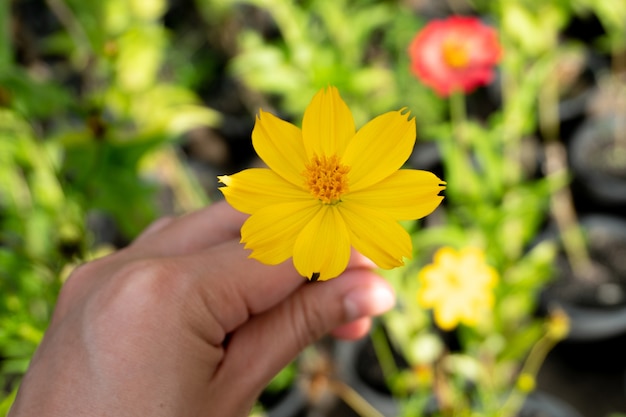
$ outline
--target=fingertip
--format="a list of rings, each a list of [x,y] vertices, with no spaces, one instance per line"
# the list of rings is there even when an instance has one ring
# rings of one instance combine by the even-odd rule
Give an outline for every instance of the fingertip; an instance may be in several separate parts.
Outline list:
[[[359,339],[367,335],[371,327],[372,321],[370,317],[364,317],[340,326],[334,329],[331,333],[332,336],[339,339],[348,340],[354,340]]]
[[[384,313],[394,307],[395,303],[395,293],[389,284],[381,278],[376,280],[372,280],[366,285],[354,287],[343,297],[343,303],[346,319],[350,322],[366,316],[376,316]]]

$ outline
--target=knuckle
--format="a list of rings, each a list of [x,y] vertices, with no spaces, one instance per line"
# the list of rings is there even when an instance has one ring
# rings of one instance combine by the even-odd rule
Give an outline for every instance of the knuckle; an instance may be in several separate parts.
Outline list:
[[[90,263],[84,263],[77,266],[73,269],[64,281],[57,298],[55,309],[55,315],[60,315],[64,312],[68,311],[77,298],[81,297],[81,295],[90,286],[90,277],[96,274],[98,268],[95,264],[99,261],[95,261]]]
[[[176,274],[175,265],[169,259],[137,259],[127,261],[116,267],[114,272],[105,277],[101,276],[97,286],[91,294],[91,300],[86,304],[82,320],[85,337],[96,345],[107,346],[111,349],[124,349],[143,345],[146,340],[156,340],[163,332],[176,326],[178,322],[173,315],[175,310],[172,296],[175,292]],[[125,334],[124,338],[118,337]]]
[[[118,286],[117,291],[117,295],[121,301],[125,301],[147,303],[155,302],[159,303],[175,292],[174,278],[181,273],[171,261],[164,259],[141,259],[131,261],[127,263],[119,269],[113,278]]]
[[[179,295],[176,283],[180,275],[171,261],[158,259],[142,259],[129,261],[123,265],[111,276],[106,284],[106,290],[99,293],[97,302],[91,305],[93,316],[110,323],[116,323],[133,328],[141,328],[161,326],[166,323],[167,314],[175,311],[174,302]]]

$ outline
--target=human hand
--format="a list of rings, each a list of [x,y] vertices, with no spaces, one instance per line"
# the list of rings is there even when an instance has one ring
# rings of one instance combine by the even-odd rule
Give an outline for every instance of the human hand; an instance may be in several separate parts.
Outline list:
[[[40,416],[220,416],[246,416],[258,395],[273,376],[296,357],[301,350],[328,332],[343,338],[358,338],[368,333],[371,317],[392,308],[394,298],[391,287],[371,270],[375,265],[354,252],[348,268],[338,279],[311,284],[297,274],[290,261],[277,266],[266,266],[250,258],[239,242],[239,230],[246,217],[221,202],[177,219],[161,219],[151,226],[128,247],[109,256],[83,265],[76,269],[62,288],[50,326],[32,361],[10,413],[11,417]]]

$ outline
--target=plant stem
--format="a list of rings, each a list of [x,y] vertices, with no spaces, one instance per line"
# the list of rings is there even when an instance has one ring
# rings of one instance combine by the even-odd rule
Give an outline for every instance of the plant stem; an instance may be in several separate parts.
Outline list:
[[[502,170],[501,175],[505,184],[518,184],[522,178],[522,155],[520,143],[521,136],[519,118],[515,116],[515,106],[511,104],[517,94],[520,87],[515,78],[512,74],[516,72],[512,64],[504,60],[500,83],[503,120],[502,140],[504,145],[504,156],[507,163],[502,165]],[[503,66],[508,64],[508,68]]]
[[[541,367],[549,353],[559,340],[554,338],[548,331],[532,348],[519,374],[518,379],[530,377],[535,381]],[[529,393],[516,387],[510,394],[502,408],[502,412],[501,417],[516,416],[519,410],[521,409],[528,394]]]
[[[579,226],[570,189],[567,187],[563,187],[553,193],[551,197],[551,210],[561,237],[563,248],[574,273],[575,277],[585,277],[591,268],[591,262],[582,231]],[[539,126],[545,140],[546,176],[568,176],[566,152],[563,145],[558,139],[560,134],[559,129],[558,102],[559,104],[558,79],[553,70],[546,80],[540,92],[539,101]]]
[[[357,392],[352,388],[343,382],[336,380],[330,380],[329,385],[332,391],[357,413],[360,417],[383,417],[385,416],[381,413],[369,403]]]
[[[66,28],[70,36],[76,44],[79,58],[79,64],[82,69],[88,65],[88,57],[93,51],[93,49],[88,35],[70,7],[62,0],[45,0],[50,10]]]
[[[453,129],[453,133],[456,138],[458,143],[464,148],[467,146],[466,128],[467,114],[464,94],[458,90],[454,90],[450,96],[450,117]]]
[[[457,90],[451,94],[449,103],[450,109],[451,137],[446,137],[442,144],[448,185],[448,190],[447,194],[452,198],[458,197],[462,200],[466,200],[468,196],[473,200],[477,199],[480,189],[472,165],[469,152],[470,144],[467,135],[467,117],[465,99],[463,93]]]
[[[393,355],[387,336],[381,326],[376,326],[370,336],[377,360],[378,360],[384,378],[387,386],[391,388],[391,380],[390,376],[398,374],[398,370]]]

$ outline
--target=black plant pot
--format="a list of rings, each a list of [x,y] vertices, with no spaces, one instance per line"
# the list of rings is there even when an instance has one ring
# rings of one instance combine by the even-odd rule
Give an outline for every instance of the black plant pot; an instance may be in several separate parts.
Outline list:
[[[355,342],[349,342],[341,341],[337,343],[335,355],[339,368],[339,376],[382,414],[386,417],[398,417],[400,410],[399,404],[384,386],[382,379],[382,372],[373,353],[373,348],[369,337]],[[517,417],[583,417],[575,409],[566,402],[547,393],[538,391],[530,394],[526,399]],[[431,410],[429,415],[436,415],[437,404],[434,398],[427,407]],[[363,373],[363,368],[369,368],[369,372]]]
[[[522,409],[519,414],[519,417],[582,417],[580,413],[576,410],[568,403],[556,397],[546,393],[537,391],[530,394],[527,398]]]
[[[626,366],[626,320],[626,220],[618,217],[597,214],[581,217],[580,224],[587,240],[587,245],[593,268],[581,276],[574,275],[562,252],[557,259],[557,275],[552,283],[546,287],[542,295],[542,305],[545,310],[560,306],[570,317],[570,331],[566,339],[557,348],[558,353],[571,359],[572,364],[580,368],[596,369],[622,367]]]
[[[294,384],[286,390],[274,393],[265,392],[261,395],[260,402],[265,408],[267,417],[306,417],[307,401],[306,395],[303,391],[297,384]]]
[[[362,397],[382,414],[386,417],[396,417],[399,412],[398,402],[392,397],[385,385],[382,371],[375,354],[370,338],[366,337],[358,341],[339,341],[336,343],[335,356],[335,360],[338,367],[338,376]]]
[[[591,49],[587,49],[581,55],[573,54],[568,58],[559,63],[559,81],[565,88],[561,95],[559,102],[559,118],[562,123],[571,122],[585,117],[586,111],[598,85],[599,75],[608,68],[608,62],[603,58]]]
[[[570,145],[570,162],[574,176],[574,190],[580,194],[576,204],[588,209],[600,206],[604,208],[615,208],[617,212],[624,213],[626,208],[626,143],[616,145],[615,133],[618,129],[622,132],[626,130],[626,118],[605,117],[603,118],[588,118],[573,134]]]

